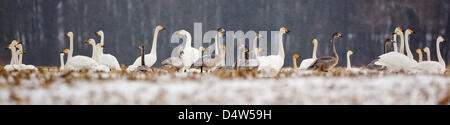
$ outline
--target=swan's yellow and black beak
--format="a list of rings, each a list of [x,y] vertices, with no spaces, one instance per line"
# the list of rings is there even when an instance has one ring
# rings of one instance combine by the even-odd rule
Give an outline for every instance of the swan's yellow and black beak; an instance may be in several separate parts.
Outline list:
[[[294,54],[293,58],[297,59],[297,58],[301,57],[297,54]]]
[[[5,51],[6,50],[10,49],[10,46],[6,46],[8,47],[5,47]]]
[[[408,30],[410,31],[410,34],[414,34],[416,33],[412,30]]]
[[[99,35],[101,33],[98,31],[97,30],[96,35]]]
[[[398,29],[403,32],[403,29],[401,28]]]
[[[290,31],[285,28],[285,30],[284,28],[285,33],[289,33]]]
[[[421,49],[416,49],[416,53],[420,53],[421,51]]]
[[[442,38],[442,42],[446,42],[446,39],[444,38]]]
[[[68,53],[69,51],[69,49],[65,49],[60,53]]]
[[[90,40],[88,40],[84,42],[86,43],[84,44],[90,44]]]
[[[166,30],[166,28],[162,26],[161,25],[160,30]]]
[[[224,33],[220,32],[219,31],[219,36],[222,37],[226,36],[225,35]]]
[[[22,55],[26,53],[22,51],[20,51],[20,55],[21,53]]]
[[[354,53],[354,52],[350,50],[350,55],[353,55]]]
[[[99,44],[101,45],[99,46],[103,48],[105,46],[103,44]]]

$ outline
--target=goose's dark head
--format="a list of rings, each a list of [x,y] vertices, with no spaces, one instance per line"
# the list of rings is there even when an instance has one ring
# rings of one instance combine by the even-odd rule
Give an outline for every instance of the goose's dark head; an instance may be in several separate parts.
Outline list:
[[[333,38],[342,37],[344,35],[341,33],[337,32],[333,34]]]

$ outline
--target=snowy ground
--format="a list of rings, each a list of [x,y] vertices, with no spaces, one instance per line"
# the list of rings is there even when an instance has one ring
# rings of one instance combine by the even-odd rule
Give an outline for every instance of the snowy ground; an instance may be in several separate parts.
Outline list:
[[[272,78],[251,77],[253,73],[248,73],[243,75],[235,72],[220,72],[203,74],[193,73],[126,73],[122,72],[106,73],[68,73],[53,71],[40,71],[42,72],[21,73],[15,72],[11,73],[2,72],[0,78],[0,104],[428,104],[432,105],[439,104],[450,105],[450,75],[419,75],[395,74],[357,75],[346,74],[342,75],[330,74],[313,75],[309,72],[299,72],[289,73]]]

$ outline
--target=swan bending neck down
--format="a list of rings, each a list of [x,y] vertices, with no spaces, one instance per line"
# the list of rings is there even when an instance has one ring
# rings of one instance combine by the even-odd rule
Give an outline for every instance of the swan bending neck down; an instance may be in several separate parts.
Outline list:
[[[424,47],[426,48],[423,48],[423,52],[425,52],[427,56],[425,57],[427,57],[427,61],[431,61],[431,55],[430,57],[431,52],[430,54],[430,49],[428,47]]]
[[[269,77],[277,75],[280,70],[284,64],[285,55],[283,45],[283,34],[285,34],[289,32],[286,28],[282,27],[279,32],[278,37],[278,45],[279,43],[278,50],[278,54],[276,55],[266,56],[262,56],[257,58],[259,63],[258,70],[264,72],[266,76],[270,76]]]
[[[154,65],[157,60],[157,40],[159,32],[160,31],[161,31],[166,29],[162,26],[158,25],[155,29],[154,31],[154,35],[153,39],[152,48],[150,54],[146,54],[145,57],[146,66],[150,67]],[[141,60],[142,57],[141,56],[137,58],[132,65],[136,66],[140,66],[142,61]]]
[[[321,71],[328,71],[333,68],[338,64],[339,58],[339,57],[336,51],[335,44],[335,39],[337,38],[341,38],[342,36],[342,34],[337,32],[332,35],[331,43],[332,45],[332,50],[334,57],[327,56],[319,58],[307,69],[311,69]]]
[[[306,59],[305,59],[301,62],[300,67],[299,69],[301,70],[305,70],[313,64],[317,59],[317,58],[316,54],[318,45],[318,41],[317,39],[313,39],[312,42],[314,47],[313,49],[313,53],[312,58]]]
[[[441,74],[445,72],[445,63],[442,57],[440,52],[440,48],[439,43],[441,42],[445,42],[445,39],[441,36],[439,36],[436,41],[436,50],[437,52],[438,62],[434,61],[423,61],[419,63],[413,64],[415,65],[410,66],[409,71],[411,73],[437,73]]]

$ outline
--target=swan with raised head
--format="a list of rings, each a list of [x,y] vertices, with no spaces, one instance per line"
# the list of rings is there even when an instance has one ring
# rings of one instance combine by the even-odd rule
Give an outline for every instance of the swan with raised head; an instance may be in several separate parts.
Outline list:
[[[410,29],[407,29],[405,32],[405,44],[406,52],[409,59],[410,57],[410,59],[415,61],[413,57],[413,55],[410,49],[409,44],[409,36],[412,34],[414,34],[414,31]]]
[[[338,32],[337,32],[332,35],[331,43],[332,45],[332,50],[334,57],[329,56],[325,56],[317,59],[308,69],[311,69],[321,71],[326,71],[326,72],[333,68],[337,65],[339,61],[339,57],[336,51],[335,44],[335,39],[337,38],[341,38],[342,36],[342,34]]]
[[[297,60],[300,56],[298,54],[294,54],[293,57],[293,70],[296,71],[298,70],[297,64]]]
[[[425,52],[426,53],[427,61],[431,61],[431,57],[430,54],[431,56],[430,49],[428,47],[424,47],[426,48],[423,48],[423,52]]]
[[[60,71],[65,70],[64,55],[68,53],[69,51],[69,49],[64,49],[60,54],[60,65],[59,69]]]
[[[23,55],[24,54],[26,53],[23,52],[23,48],[21,43],[17,44],[16,46],[19,50],[15,53],[19,54],[18,64],[16,66],[18,67],[15,69],[22,70],[37,70],[37,68],[35,66],[31,65],[26,65],[22,63]]]
[[[146,66],[151,67],[154,65],[157,60],[157,40],[159,32],[160,31],[164,30],[165,28],[162,26],[158,25],[155,29],[154,31],[154,35],[153,39],[152,48],[150,53],[145,55],[145,58]],[[132,65],[135,66],[141,66],[142,61],[141,60],[142,57],[140,55],[134,62]]]
[[[362,70],[358,68],[352,68],[351,63],[350,56],[354,54],[354,52],[350,50],[347,52],[347,65],[346,70],[347,72],[356,73],[362,73]]]
[[[401,53],[397,52],[393,51],[395,52],[390,52],[379,56],[379,60],[374,63],[377,65],[381,65],[386,67],[388,71],[395,71],[393,72],[404,70],[402,71],[407,71],[409,67],[418,62],[414,61],[416,60],[411,59],[405,55],[400,52]],[[400,36],[402,42],[401,45],[402,46],[404,44],[404,40],[401,28],[397,27],[394,33]],[[400,50],[401,51],[404,49],[401,47]]]
[[[118,61],[115,56],[114,56],[110,54],[105,54],[103,53],[104,45],[104,32],[101,30],[95,33],[101,37],[100,43],[101,44],[97,46],[98,48],[98,52],[97,50],[98,55],[97,58],[97,62],[102,65],[104,65],[110,68],[111,69],[117,70],[121,70],[120,65]]]
[[[312,58],[304,59],[301,63],[299,69],[301,70],[305,70],[309,67],[317,60],[317,57],[316,52],[317,54],[318,41],[317,39],[313,39],[312,42],[314,47],[313,50]]]
[[[196,49],[191,46],[191,42],[192,38],[191,39],[191,34],[185,30],[180,30],[176,32],[179,35],[183,35],[187,37],[186,42],[182,54],[183,52],[183,56],[181,57],[183,61],[184,67],[183,69],[189,68],[194,62],[200,58],[200,54],[201,52],[197,49]]]
[[[374,64],[380,59],[379,58],[372,60],[367,66],[367,68],[370,70],[374,70],[381,71],[386,69],[386,67],[382,65],[380,65]],[[390,39],[386,39],[384,43],[383,55],[384,54],[388,53],[387,52],[387,45],[390,43],[396,43]],[[395,48],[394,50],[394,52],[397,52]],[[395,47],[395,45],[393,46]]]
[[[418,61],[419,63],[423,61],[423,55],[421,49],[416,49],[416,53],[417,53],[419,58]]]
[[[16,69],[15,66],[16,65],[18,60],[16,52],[16,47],[15,47],[19,42],[16,40],[14,40],[5,48],[8,49],[11,51],[11,57],[10,64],[4,66],[4,69],[7,71],[12,71]]]
[[[65,35],[69,37],[70,42],[70,46],[66,64],[65,65],[65,69],[68,70],[75,70],[90,69],[94,69],[94,67],[98,65],[97,61],[96,61],[92,58],[85,56],[78,55],[72,57],[74,49],[73,46],[73,33],[71,32],[69,32]],[[91,44],[93,49],[93,53],[92,56],[95,56],[96,54],[95,40],[91,39],[84,42],[87,44]]]
[[[284,64],[285,55],[284,51],[283,42],[283,34],[289,33],[289,32],[286,28],[282,27],[279,32],[278,37],[278,54],[276,55],[265,56],[261,56],[257,57],[258,63],[259,61],[258,71],[262,71],[267,74],[265,75],[272,76],[273,76],[277,74],[280,70]]]
[[[434,61],[423,61],[419,63],[417,63],[411,66],[409,71],[412,73],[440,73],[440,74],[445,72],[446,68],[445,66],[446,66],[445,62],[442,57],[441,54],[440,49],[440,45],[438,45],[442,42],[445,42],[445,39],[441,36],[439,36],[436,41],[436,53],[437,51],[438,62]]]

